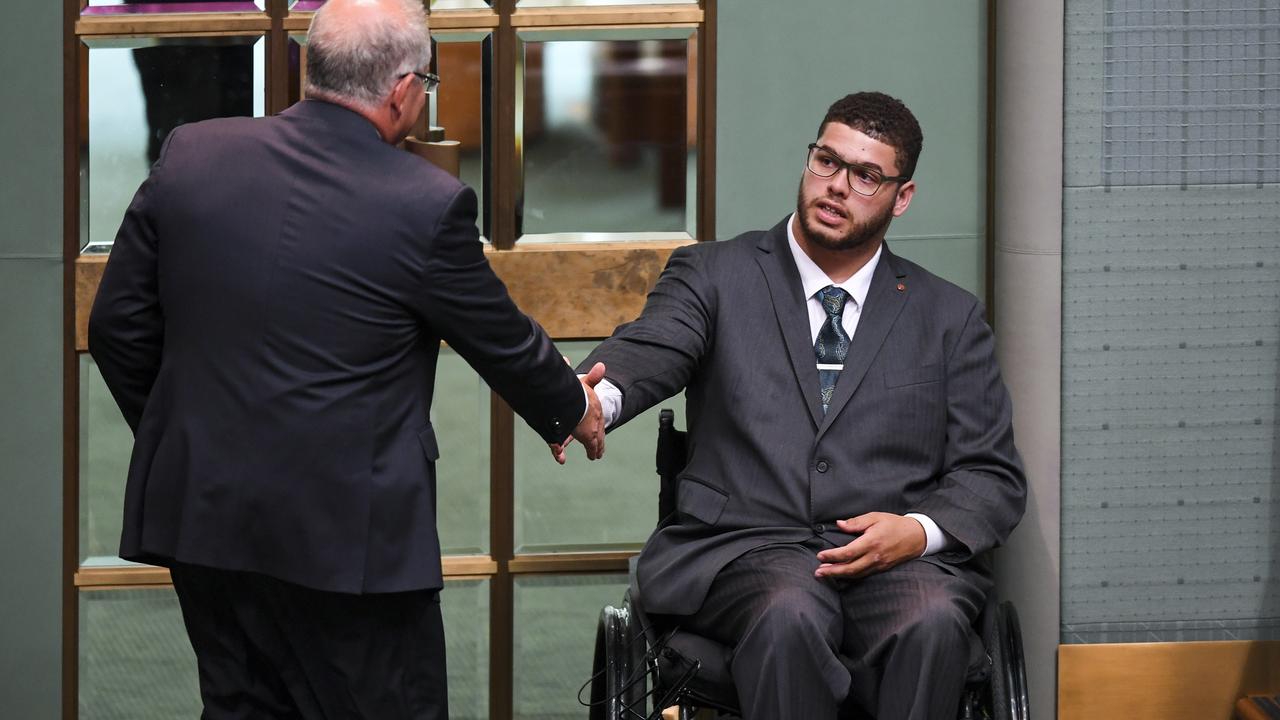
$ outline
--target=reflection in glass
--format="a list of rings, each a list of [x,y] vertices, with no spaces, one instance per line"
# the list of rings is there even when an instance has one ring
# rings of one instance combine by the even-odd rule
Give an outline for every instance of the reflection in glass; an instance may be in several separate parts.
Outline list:
[[[433,133],[417,128],[412,134],[416,137],[460,142],[459,179],[476,191],[479,209],[477,224],[482,238],[489,238],[492,213],[490,186],[491,163],[487,161],[491,118],[491,88],[492,36],[483,32],[446,32],[434,33],[432,71],[442,78],[442,85],[430,96],[427,122]],[[293,104],[303,98],[305,85],[306,35],[294,34],[289,37],[289,103]]]
[[[517,204],[517,229],[527,240],[572,238],[531,238],[526,236],[555,233],[611,233],[628,232],[693,234],[695,203],[691,201],[696,167],[696,95],[689,29],[634,31],[600,31],[585,37],[561,32],[525,31],[517,59],[517,143],[522,153],[523,193]],[[642,32],[648,39],[635,39]]]
[[[88,203],[88,221],[82,229],[82,248],[91,243],[98,250],[108,249],[132,196],[147,174],[169,132],[178,125],[216,117],[264,115],[264,40],[259,36],[242,37],[166,38],[88,41],[88,186],[82,193],[82,202]]]
[[[515,454],[515,540],[517,552],[536,552],[638,549],[657,525],[658,480],[654,464],[659,409],[672,407],[677,415],[677,427],[684,427],[684,397],[679,395],[657,405],[608,435],[605,461],[588,463],[580,445],[570,445],[568,462],[563,467],[554,462],[544,441],[521,421],[516,421]],[[558,342],[558,348],[576,365],[595,347],[595,342]]]
[[[456,554],[484,553],[489,549],[489,514],[490,390],[460,355],[443,347],[438,362],[431,418],[440,453],[436,466],[437,482],[437,522],[443,552]]]
[[[80,449],[79,556],[83,565],[94,566],[127,564],[117,556],[122,523],[125,482],[133,444],[133,436],[92,359],[87,353],[79,356],[80,368]]]
[[[159,589],[86,591],[79,594],[79,718],[87,720],[164,720],[199,717],[202,709],[195,656],[188,641],[177,598],[172,589]]]
[[[606,604],[619,605],[627,585],[626,574],[604,575],[540,576],[516,576],[514,588],[514,717],[519,720],[578,719],[587,714],[577,701],[577,691],[591,675],[596,625],[601,608]]]
[[[489,633],[490,623],[489,582],[485,580],[450,581],[441,592],[442,611],[445,631],[449,704],[449,717],[455,720],[488,720],[489,680]]]
[[[88,5],[82,12],[83,15],[109,15],[132,14],[230,12],[254,12],[263,10],[265,0],[89,0]]]

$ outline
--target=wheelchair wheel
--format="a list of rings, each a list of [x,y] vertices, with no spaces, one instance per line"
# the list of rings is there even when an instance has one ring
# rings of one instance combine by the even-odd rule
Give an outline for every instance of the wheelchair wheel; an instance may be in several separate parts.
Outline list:
[[[643,664],[644,640],[634,628],[629,607],[625,602],[622,608],[607,606],[602,609],[598,622],[590,696],[589,720],[631,720],[645,717],[644,707],[646,680]]]
[[[1029,708],[1025,664],[1022,647],[1020,626],[1015,608],[1010,601],[999,604],[995,619],[994,637],[989,650],[992,658],[991,703],[992,717],[996,720],[1029,720]]]

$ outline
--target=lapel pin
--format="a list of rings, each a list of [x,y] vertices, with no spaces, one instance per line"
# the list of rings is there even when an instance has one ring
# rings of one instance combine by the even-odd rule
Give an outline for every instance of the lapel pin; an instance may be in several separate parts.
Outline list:
[[[904,283],[898,283],[896,287],[897,291],[901,292],[905,291],[906,287]]]

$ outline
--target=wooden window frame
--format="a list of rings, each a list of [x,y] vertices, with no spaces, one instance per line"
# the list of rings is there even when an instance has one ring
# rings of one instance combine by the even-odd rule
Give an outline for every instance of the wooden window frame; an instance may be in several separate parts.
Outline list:
[[[489,259],[523,309],[538,318],[556,340],[586,340],[606,338],[617,324],[635,317],[672,250],[688,241],[659,240],[594,244],[516,243],[514,224],[516,168],[514,89],[519,29],[572,30],[687,27],[692,30],[690,42],[696,46],[696,121],[697,133],[696,241],[715,239],[715,140],[716,0],[701,0],[696,4],[595,6],[563,8],[516,8],[517,0],[495,0],[490,9],[437,11],[430,14],[431,31],[483,32],[493,34],[493,104],[490,134],[493,210]],[[289,35],[307,31],[312,12],[289,13],[287,0],[266,0],[264,11],[160,15],[81,15],[88,0],[64,0],[64,240],[63,495],[63,718],[79,717],[79,604],[81,591],[170,587],[168,570],[149,566],[81,567],[79,549],[80,355],[87,350],[87,320],[107,256],[81,255],[81,157],[88,140],[88,48],[81,40],[165,36],[262,35],[266,40],[265,112],[275,114],[289,106]],[[447,555],[442,560],[446,581],[487,579],[490,593],[489,716],[502,719],[514,715],[514,581],[517,576],[625,573],[632,552],[517,553],[515,539],[514,414],[498,396],[491,395],[490,553],[478,555]],[[586,318],[572,309],[587,305],[597,310]],[[626,277],[614,277],[619,266],[635,269]]]

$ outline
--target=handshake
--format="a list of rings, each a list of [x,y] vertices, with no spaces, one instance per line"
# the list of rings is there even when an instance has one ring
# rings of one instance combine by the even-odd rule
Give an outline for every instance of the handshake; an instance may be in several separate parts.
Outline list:
[[[603,457],[605,446],[605,426],[601,403],[594,389],[605,377],[605,364],[597,362],[587,374],[579,376],[588,401],[586,412],[569,437],[560,443],[550,443],[549,447],[555,460],[562,465],[566,462],[566,449],[575,439],[583,445],[589,460],[595,460]]]

